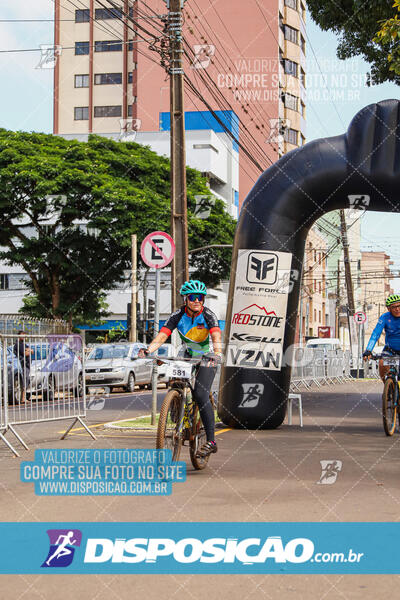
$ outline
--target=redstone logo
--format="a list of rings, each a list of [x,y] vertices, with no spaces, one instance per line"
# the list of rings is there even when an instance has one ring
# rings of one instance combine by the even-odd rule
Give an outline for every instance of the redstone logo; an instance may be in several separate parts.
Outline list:
[[[267,311],[267,309],[254,303],[254,304],[248,306],[233,315],[232,322],[234,324],[249,325],[269,327],[279,327],[282,321],[282,317],[277,316],[275,311]],[[254,313],[255,309],[258,309],[263,312],[260,314]]]

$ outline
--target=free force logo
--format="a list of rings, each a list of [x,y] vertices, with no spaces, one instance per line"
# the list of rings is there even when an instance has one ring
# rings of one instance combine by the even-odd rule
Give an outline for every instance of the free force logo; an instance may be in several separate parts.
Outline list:
[[[253,408],[257,406],[262,395],[264,390],[264,384],[242,384],[243,396],[240,405],[239,403],[239,408]]]
[[[41,566],[46,568],[51,567],[59,568],[62,567],[67,567],[72,563],[74,556],[75,548],[80,546],[82,539],[82,534],[81,530],[56,529],[52,530],[46,530],[49,537],[50,545],[47,557]]]
[[[277,279],[278,265],[278,258],[276,254],[263,252],[251,252],[248,257],[247,271],[246,278],[249,283],[261,283],[269,285],[274,285]]]

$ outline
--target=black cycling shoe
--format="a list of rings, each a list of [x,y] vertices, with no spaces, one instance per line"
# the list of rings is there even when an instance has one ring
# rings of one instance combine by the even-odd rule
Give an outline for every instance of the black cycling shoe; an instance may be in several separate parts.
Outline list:
[[[196,456],[198,458],[205,458],[211,454],[216,453],[218,449],[216,444],[217,443],[208,441],[197,451]]]

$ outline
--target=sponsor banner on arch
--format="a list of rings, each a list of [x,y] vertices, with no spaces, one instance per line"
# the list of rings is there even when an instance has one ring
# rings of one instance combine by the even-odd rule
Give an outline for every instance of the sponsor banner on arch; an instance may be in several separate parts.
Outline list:
[[[280,370],[282,365],[283,343],[287,310],[288,296],[292,286],[292,273],[291,269],[292,253],[254,250],[238,250],[238,256],[230,331],[230,336],[227,349],[227,366],[273,370]]]

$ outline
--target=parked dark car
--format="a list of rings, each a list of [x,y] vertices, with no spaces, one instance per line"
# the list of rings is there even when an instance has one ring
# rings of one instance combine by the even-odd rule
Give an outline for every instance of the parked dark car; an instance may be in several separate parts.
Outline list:
[[[22,399],[23,389],[23,371],[19,360],[13,353],[12,347],[7,347],[7,371],[8,393],[8,400],[9,404],[19,405]],[[3,375],[3,349],[0,348],[1,371]],[[2,377],[1,385],[4,384],[3,376]],[[5,392],[3,387],[2,394]]]

